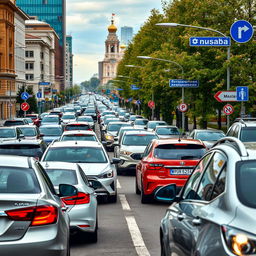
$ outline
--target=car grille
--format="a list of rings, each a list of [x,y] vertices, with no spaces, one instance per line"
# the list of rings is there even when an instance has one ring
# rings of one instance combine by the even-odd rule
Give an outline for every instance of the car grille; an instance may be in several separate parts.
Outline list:
[[[132,158],[135,160],[140,160],[142,155],[142,153],[135,153],[131,155],[131,159]]]

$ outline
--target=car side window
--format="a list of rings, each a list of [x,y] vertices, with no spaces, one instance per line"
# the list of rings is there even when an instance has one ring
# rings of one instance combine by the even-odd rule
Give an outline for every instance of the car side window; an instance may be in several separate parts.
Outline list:
[[[225,166],[226,166],[227,159],[225,155],[219,152],[216,152],[211,159],[203,175],[198,188],[197,195],[199,198],[199,200],[209,201],[213,199],[212,196],[214,196],[214,198],[224,191],[225,187],[226,170]]]
[[[182,198],[185,199],[199,199],[196,193],[197,188],[203,172],[207,165],[210,158],[211,158],[212,154],[212,153],[208,154],[198,163],[198,164],[195,168],[189,179],[186,184],[184,189],[183,192]]]
[[[143,158],[147,156],[148,156],[151,151],[153,144],[154,143],[150,143],[146,148],[143,155]]]

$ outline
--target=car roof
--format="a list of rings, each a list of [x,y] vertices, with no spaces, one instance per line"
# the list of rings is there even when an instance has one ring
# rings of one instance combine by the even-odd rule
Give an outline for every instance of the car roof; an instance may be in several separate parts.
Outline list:
[[[55,128],[53,127],[58,128],[62,128],[62,125],[54,124],[49,124],[41,126],[38,128],[48,128],[46,127],[51,128]]]
[[[190,144],[201,145],[205,146],[202,141],[198,140],[190,139],[186,139],[180,138],[182,139],[176,138],[171,138],[167,139],[161,139],[155,140],[155,142],[157,145],[174,144],[185,144],[183,143]]]
[[[96,135],[94,131],[90,131],[86,130],[88,131],[84,130],[73,130],[71,131],[64,131],[62,135],[66,135],[79,134],[93,135],[97,136]]]
[[[47,114],[47,115],[42,118],[48,117],[53,118],[59,118],[59,115],[53,115]]]
[[[167,123],[165,121],[159,120],[156,120],[152,121],[147,122],[149,123]]]
[[[162,125],[160,126],[156,126],[155,130],[156,129],[161,128],[177,128],[178,130],[178,127],[174,125]]]
[[[202,132],[200,131],[205,132],[218,132],[225,133],[221,130],[213,129],[195,129],[191,132]]]
[[[22,145],[38,145],[42,143],[43,141],[42,139],[38,139],[34,140],[22,139],[24,140],[16,139],[18,140],[13,140],[1,141],[0,139],[0,146],[3,145],[19,145],[17,144]]]
[[[101,148],[103,147],[101,143],[94,141],[57,141],[50,144],[50,147],[96,147]]]
[[[20,125],[21,126],[1,126],[0,129],[16,129],[16,127],[22,127],[26,125]],[[28,126],[32,127],[31,126],[31,125],[27,125]]]
[[[108,126],[112,124],[127,124],[127,122],[117,121],[111,121],[113,122],[109,122],[108,125]],[[128,124],[129,124],[129,123],[128,122]]]
[[[20,156],[16,156],[0,155],[0,166],[18,167],[25,168],[29,168],[31,166],[30,161],[33,159],[30,157]]]
[[[88,122],[80,121],[73,121],[75,122],[70,122],[64,126],[75,125],[81,125],[79,124],[84,125],[89,125]]]
[[[18,125],[13,127],[24,128],[35,128],[38,126],[34,125]]]
[[[141,130],[135,131],[127,131],[126,130],[125,135],[137,135],[141,134],[150,135],[156,135],[156,133],[155,132],[147,131],[143,129],[144,130],[139,131]]]

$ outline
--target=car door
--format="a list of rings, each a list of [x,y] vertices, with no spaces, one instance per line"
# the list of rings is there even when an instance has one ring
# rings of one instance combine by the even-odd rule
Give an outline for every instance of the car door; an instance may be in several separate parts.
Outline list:
[[[173,219],[173,239],[179,255],[190,255],[193,251],[197,256],[197,245],[199,240],[208,235],[210,229],[212,232],[212,241],[214,241],[214,235],[217,235],[213,231],[214,228],[205,216],[212,214],[215,209],[210,204],[210,202],[224,191],[225,186],[223,183],[225,184],[226,170],[225,168],[227,159],[225,155],[220,152],[210,151],[212,152],[203,158],[195,169],[193,175],[187,184],[181,196],[183,200],[175,206],[176,215]],[[205,254],[198,254],[201,255],[208,255],[207,253]]]

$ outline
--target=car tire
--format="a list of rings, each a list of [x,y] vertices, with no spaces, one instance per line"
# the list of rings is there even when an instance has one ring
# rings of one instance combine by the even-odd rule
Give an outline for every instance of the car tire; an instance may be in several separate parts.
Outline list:
[[[108,196],[108,202],[111,203],[116,203],[117,201],[117,189],[115,195],[112,195]]]
[[[141,202],[142,204],[146,204],[151,202],[151,196],[149,195],[145,195],[144,193],[144,189],[142,183],[141,186]]]
[[[137,177],[136,176],[135,182],[135,186],[136,194],[139,195],[141,194],[141,192],[138,187]]]

